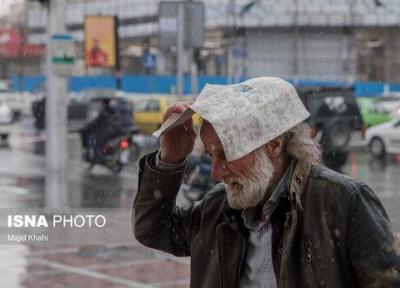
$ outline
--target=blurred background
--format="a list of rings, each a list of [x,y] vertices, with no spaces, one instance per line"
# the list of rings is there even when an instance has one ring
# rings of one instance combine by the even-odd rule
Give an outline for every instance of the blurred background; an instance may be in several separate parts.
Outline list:
[[[150,135],[160,127],[163,114],[168,106],[179,101],[192,101],[206,84],[235,84],[252,77],[275,76],[283,78],[295,85],[303,102],[312,115],[309,120],[312,135],[321,143],[325,165],[371,186],[385,206],[396,231],[400,231],[399,193],[400,157],[400,2],[396,0],[249,0],[160,1],[156,0],[2,0],[0,4],[0,200],[0,273],[3,277],[0,287],[189,287],[189,259],[181,259],[141,247],[132,236],[130,213],[137,186],[138,160],[143,155],[158,148],[158,140]],[[8,229],[5,217],[10,214],[55,214],[75,215],[94,212],[107,215],[109,221],[105,229],[93,234],[91,230],[47,230],[49,242],[13,243],[7,240]],[[195,151],[190,157],[183,185],[177,201],[181,205],[200,200],[214,183],[210,178],[210,160],[203,152],[201,143],[197,143]],[[195,115],[194,124],[199,125],[199,119]]]

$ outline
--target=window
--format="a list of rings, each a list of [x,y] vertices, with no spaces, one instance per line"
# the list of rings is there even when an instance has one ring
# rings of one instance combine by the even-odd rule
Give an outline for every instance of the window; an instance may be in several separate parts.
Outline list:
[[[146,111],[148,103],[148,101],[144,100],[146,101],[142,101],[136,104],[135,103],[134,109],[135,111],[140,112]]]
[[[160,111],[160,104],[158,100],[149,100],[148,105],[146,111],[152,112],[156,112]]]

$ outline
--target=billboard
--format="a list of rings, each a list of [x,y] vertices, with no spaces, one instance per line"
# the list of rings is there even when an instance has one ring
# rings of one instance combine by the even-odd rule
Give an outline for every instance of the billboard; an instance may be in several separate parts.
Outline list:
[[[89,67],[118,67],[117,54],[117,24],[116,17],[112,16],[86,16],[84,21],[85,51],[86,65]]]

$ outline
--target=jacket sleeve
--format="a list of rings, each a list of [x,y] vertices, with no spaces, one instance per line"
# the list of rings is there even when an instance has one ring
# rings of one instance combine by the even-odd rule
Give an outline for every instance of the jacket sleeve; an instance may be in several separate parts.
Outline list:
[[[376,196],[368,186],[364,185],[358,191],[353,194],[349,208],[349,216],[348,245],[354,268],[361,287],[400,287],[400,249],[399,240],[394,232],[389,219],[381,203]]]
[[[182,179],[182,169],[174,172],[166,173],[161,172],[155,169],[153,163],[156,153],[151,153],[141,159],[140,164],[138,190],[134,203],[132,218],[135,238],[144,245],[152,248],[159,249],[177,256],[190,256],[190,244],[191,232],[195,226],[195,223],[199,223],[201,205],[192,205],[185,207],[178,207],[175,205]]]

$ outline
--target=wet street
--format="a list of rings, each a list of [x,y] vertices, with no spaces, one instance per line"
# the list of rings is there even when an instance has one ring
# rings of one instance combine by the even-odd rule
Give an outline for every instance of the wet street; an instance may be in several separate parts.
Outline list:
[[[176,258],[169,255],[142,247],[132,236],[131,219],[131,209],[136,191],[138,166],[135,160],[119,175],[114,175],[105,168],[95,167],[90,173],[87,164],[81,160],[79,135],[72,132],[69,136],[68,149],[68,192],[67,199],[68,207],[62,213],[94,213],[106,215],[107,225],[102,229],[54,229],[48,231],[50,240],[46,242],[35,242],[23,244],[7,243],[3,240],[0,244],[0,287],[132,287],[189,287],[189,260],[185,258]],[[44,204],[45,165],[44,148],[45,135],[34,132],[31,119],[25,119],[15,125],[8,144],[0,147],[0,231],[3,238],[7,226],[6,219],[8,214],[26,214],[42,211]],[[345,173],[371,186],[383,203],[391,219],[396,231],[400,231],[400,168],[400,159],[394,156],[381,161],[372,159],[368,153],[360,150],[351,153],[345,168]],[[143,153],[152,149],[146,148]]]

